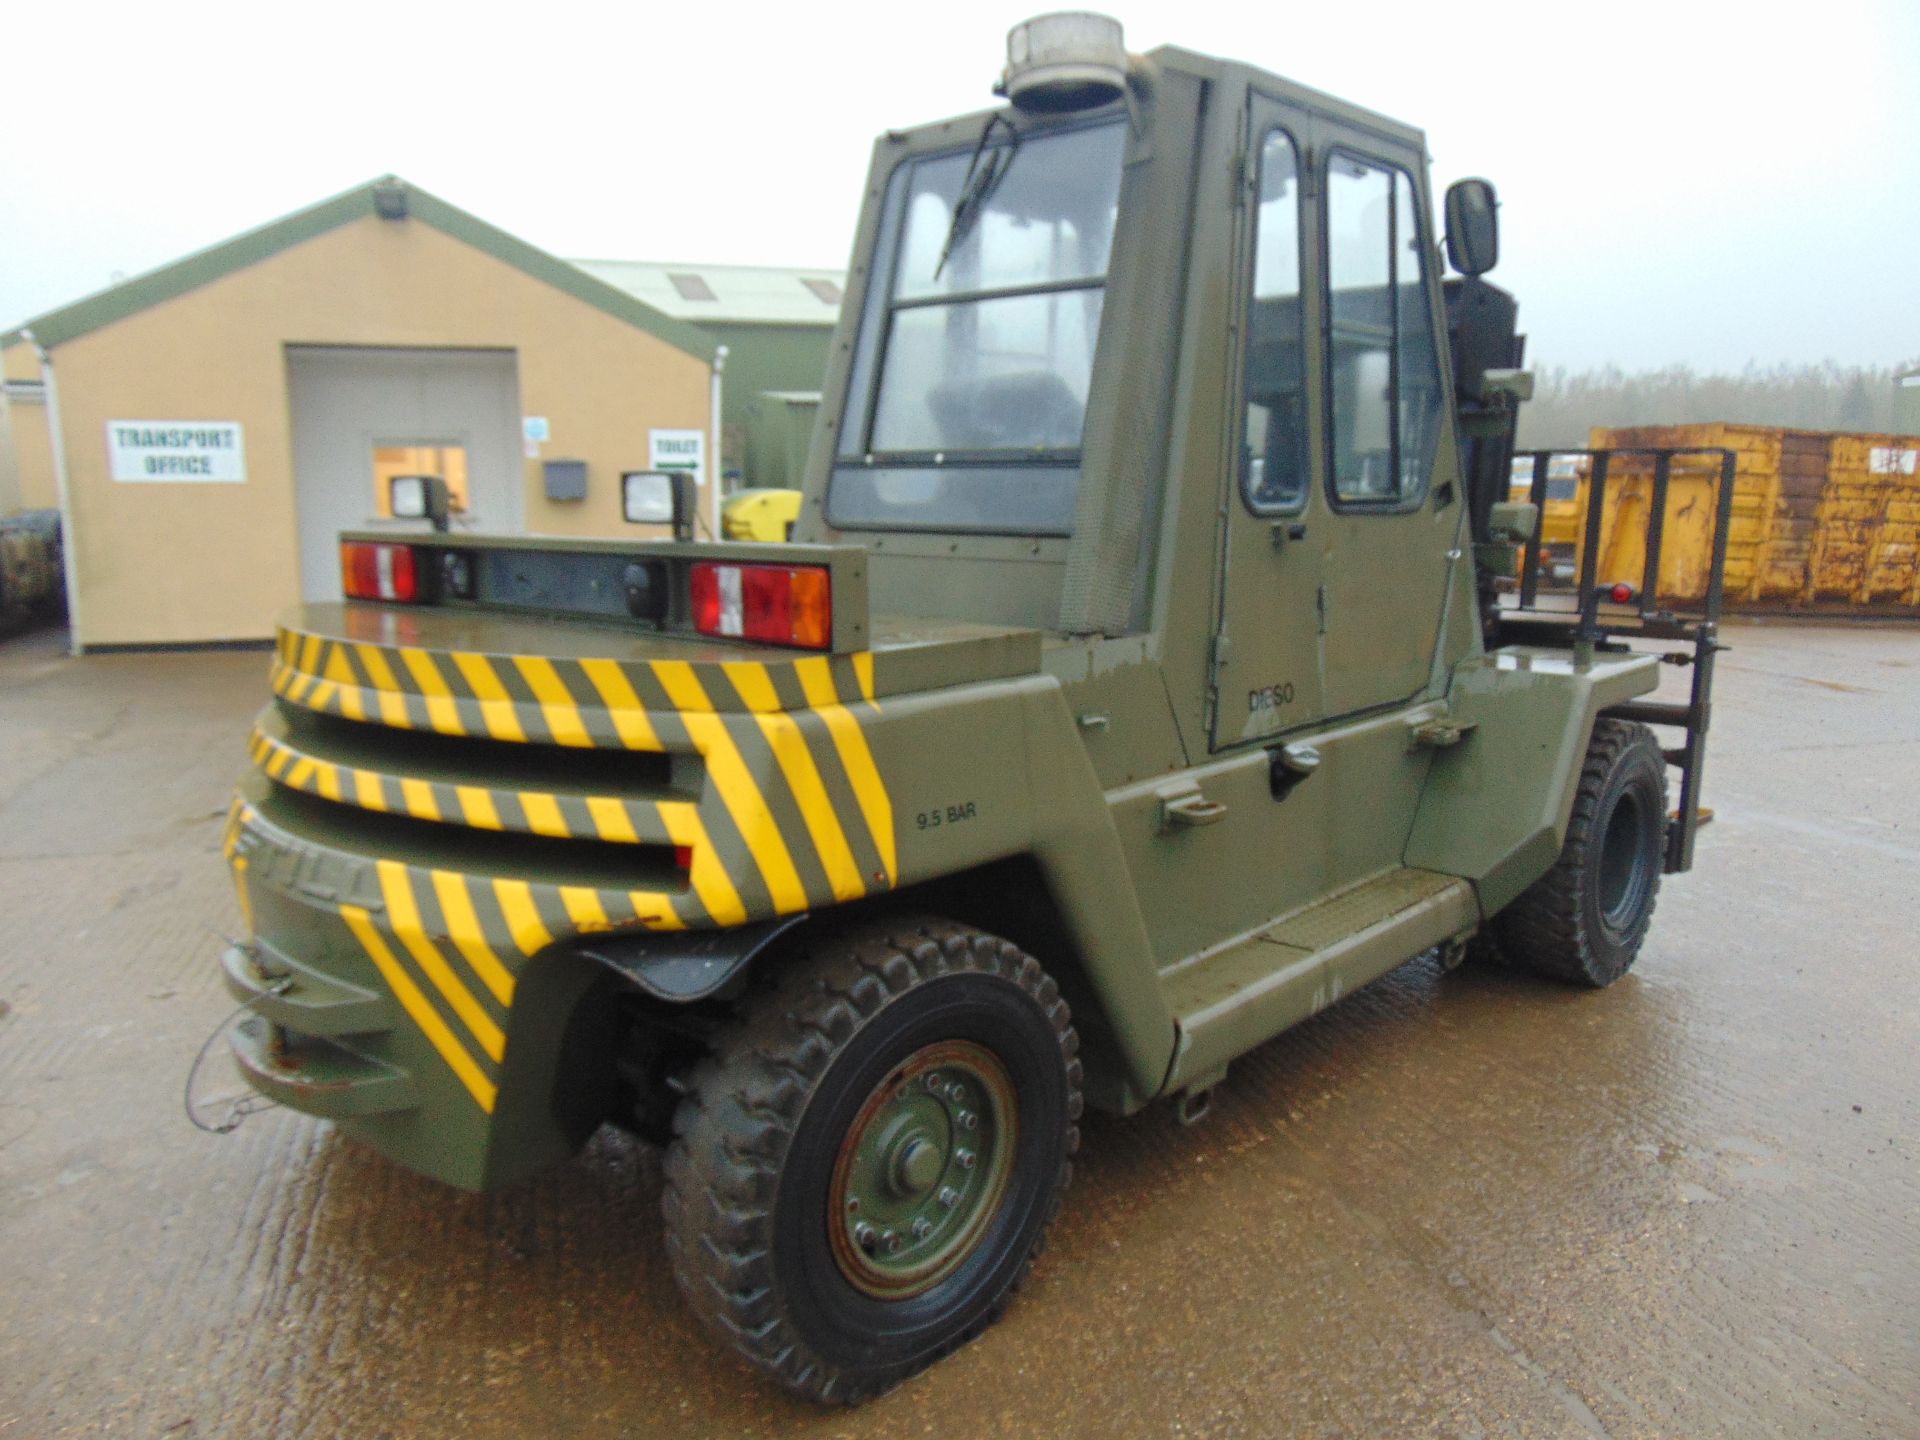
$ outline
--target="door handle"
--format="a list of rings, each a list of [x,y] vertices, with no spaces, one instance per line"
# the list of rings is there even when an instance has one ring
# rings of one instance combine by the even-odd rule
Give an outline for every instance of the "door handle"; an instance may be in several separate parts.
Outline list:
[[[1271,752],[1269,767],[1270,792],[1276,801],[1283,800],[1296,786],[1315,773],[1321,762],[1320,752],[1311,745],[1297,742],[1285,745]]]
[[[1165,799],[1162,806],[1162,829],[1193,828],[1214,824],[1225,817],[1228,807],[1224,802],[1210,801],[1200,792],[1194,791],[1176,797]]]

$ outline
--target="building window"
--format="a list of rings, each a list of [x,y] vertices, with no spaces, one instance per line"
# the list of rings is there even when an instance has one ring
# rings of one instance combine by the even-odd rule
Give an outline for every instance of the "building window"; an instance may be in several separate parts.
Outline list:
[[[373,452],[373,461],[376,513],[383,518],[391,518],[390,479],[400,475],[426,475],[439,477],[447,483],[450,512],[463,514],[468,508],[468,467],[466,447],[450,444],[389,442],[375,445]]]

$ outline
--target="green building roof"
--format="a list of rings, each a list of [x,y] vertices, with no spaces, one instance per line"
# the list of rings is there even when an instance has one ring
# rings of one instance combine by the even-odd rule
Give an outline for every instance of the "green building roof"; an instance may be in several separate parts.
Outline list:
[[[419,221],[704,361],[712,361],[717,343],[693,325],[674,318],[630,294],[491,225],[396,176],[388,175],[37,317],[0,336],[0,347],[17,342],[29,329],[37,343],[52,348],[205,285],[339,227],[367,216]]]

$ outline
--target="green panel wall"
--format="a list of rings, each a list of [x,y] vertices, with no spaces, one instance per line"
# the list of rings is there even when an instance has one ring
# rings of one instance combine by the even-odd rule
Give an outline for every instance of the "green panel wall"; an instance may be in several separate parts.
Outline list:
[[[750,439],[755,401],[765,391],[820,391],[833,334],[831,326],[714,324],[699,327],[715,341],[728,347],[723,386],[723,471],[741,471],[741,484],[755,486],[797,486],[800,476],[783,474],[787,466],[783,452],[776,450],[760,455]]]

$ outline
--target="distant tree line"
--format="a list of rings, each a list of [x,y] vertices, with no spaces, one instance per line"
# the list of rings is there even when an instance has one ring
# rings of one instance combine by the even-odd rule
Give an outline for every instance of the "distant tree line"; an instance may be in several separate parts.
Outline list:
[[[1562,366],[1538,369],[1534,399],[1521,409],[1519,443],[1524,447],[1585,446],[1592,426],[1635,426],[1722,421],[1821,430],[1888,432],[1894,427],[1894,375],[1901,367],[1850,367],[1829,363],[1764,367],[1752,363],[1736,375],[1697,372],[1684,364],[1634,373],[1612,366],[1574,372]]]

